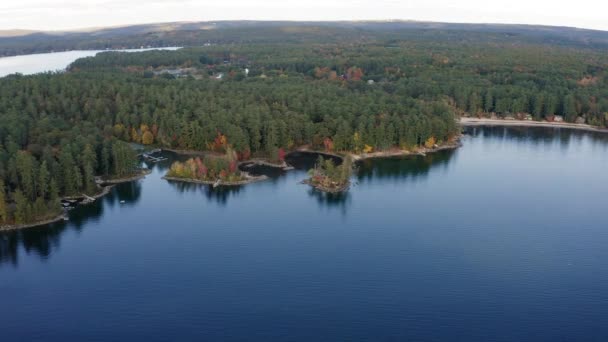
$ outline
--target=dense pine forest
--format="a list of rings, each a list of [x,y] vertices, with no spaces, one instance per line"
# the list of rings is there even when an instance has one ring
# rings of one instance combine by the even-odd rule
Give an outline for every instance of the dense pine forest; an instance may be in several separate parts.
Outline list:
[[[276,160],[281,153],[306,145],[314,149],[355,152],[413,148],[447,142],[459,133],[458,117],[462,115],[531,118],[551,121],[558,115],[570,122],[584,122],[605,128],[608,124],[608,85],[606,79],[608,56],[602,47],[588,48],[527,41],[514,41],[474,32],[424,33],[423,37],[401,37],[392,33],[381,36],[377,32],[373,35],[355,34],[318,42],[313,39],[290,39],[273,41],[216,43],[173,51],[152,51],[137,53],[106,52],[74,62],[67,72],[28,76],[12,75],[0,79],[0,223],[24,223],[47,217],[59,210],[58,199],[65,196],[96,193],[95,176],[116,177],[133,173],[137,165],[131,143],[179,149],[219,152],[234,151],[240,160],[260,157]],[[285,37],[285,29],[266,28],[266,35]]]

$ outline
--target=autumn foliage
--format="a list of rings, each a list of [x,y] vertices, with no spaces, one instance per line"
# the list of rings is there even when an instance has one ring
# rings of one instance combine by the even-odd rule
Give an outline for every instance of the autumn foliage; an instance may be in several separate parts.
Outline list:
[[[334,144],[332,139],[328,137],[326,137],[325,139],[324,137],[323,144],[326,151],[332,151],[334,147]]]
[[[218,130],[216,138],[215,137],[214,142],[213,149],[216,150],[222,150],[226,148],[228,144],[228,141],[226,136],[220,132]]]
[[[284,161],[285,159],[286,153],[284,149],[283,148],[279,148],[278,150],[277,157],[279,161]]]
[[[184,162],[174,162],[166,175],[170,177],[201,180],[202,181],[214,181],[218,179],[226,181],[239,181],[245,178],[238,168],[238,164],[237,153],[228,146],[225,156],[207,156],[202,159],[199,157],[191,158]]]
[[[322,189],[332,191],[342,189],[348,186],[353,169],[353,164],[350,157],[345,158],[341,165],[336,165],[331,158],[325,159],[320,155],[314,168],[309,171],[310,178],[308,180],[309,184]]]

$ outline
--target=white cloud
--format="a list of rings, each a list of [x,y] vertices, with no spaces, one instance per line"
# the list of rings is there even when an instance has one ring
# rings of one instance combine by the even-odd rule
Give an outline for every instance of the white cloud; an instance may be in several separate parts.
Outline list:
[[[243,19],[260,20],[354,20],[377,19],[404,19],[455,22],[467,22],[516,23],[570,26],[608,30],[608,21],[605,17],[608,9],[608,2],[600,0],[580,0],[574,1],[552,0],[511,0],[507,1],[477,0],[427,0],[423,2],[418,0],[232,0],[30,0],[1,0],[0,5],[0,29],[11,29],[15,28],[57,30],[91,27],[123,25],[142,23],[178,21],[233,20]]]

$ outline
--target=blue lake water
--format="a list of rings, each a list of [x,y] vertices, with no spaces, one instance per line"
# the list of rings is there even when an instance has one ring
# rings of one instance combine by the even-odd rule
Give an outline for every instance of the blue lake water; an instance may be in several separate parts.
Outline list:
[[[298,183],[307,176],[304,170],[290,171],[263,182],[231,189],[173,183],[160,179],[171,161],[154,166],[148,178],[116,187],[109,196],[70,212],[70,222],[0,234],[0,335],[3,341],[267,341],[271,340],[296,341],[608,341],[608,231],[606,202],[608,189],[608,135],[549,128],[469,128],[461,149],[418,157],[369,160],[359,164],[352,189],[344,196],[326,196]]]

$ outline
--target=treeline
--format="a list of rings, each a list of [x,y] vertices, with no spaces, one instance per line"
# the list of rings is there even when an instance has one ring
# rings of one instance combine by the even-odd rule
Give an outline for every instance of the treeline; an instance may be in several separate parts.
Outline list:
[[[110,49],[139,48],[143,46],[161,47],[176,46],[201,46],[205,44],[321,43],[366,42],[391,39],[405,41],[426,41],[449,42],[456,44],[467,44],[481,42],[495,44],[533,44],[582,48],[604,49],[608,47],[608,36],[607,32],[558,27],[518,25],[458,24],[398,21],[384,22],[343,22],[281,22],[222,21],[216,22],[156,24],[104,29],[90,32],[50,33],[35,33],[23,36],[0,37],[0,56],[83,49]]]
[[[380,87],[369,87],[322,80],[310,81],[302,77],[248,78],[242,81],[184,80],[147,79],[127,73],[80,72],[63,74],[5,78],[0,80],[1,108],[14,108],[14,113],[20,113],[20,120],[8,121],[4,128],[6,136],[21,137],[18,143],[24,147],[29,143],[24,126],[45,123],[52,132],[58,133],[72,122],[78,122],[85,126],[121,140],[140,143],[155,143],[162,146],[185,149],[224,151],[226,144],[217,144],[218,135],[241,154],[248,152],[256,154],[276,156],[279,148],[291,148],[308,144],[316,147],[340,150],[358,150],[367,145],[380,149],[396,146],[411,147],[421,144],[432,136],[443,142],[459,131],[452,110],[444,102],[413,99],[386,92]],[[54,134],[43,134],[44,143],[52,146],[60,143]]]
[[[33,124],[28,131],[12,130],[10,126],[0,126],[0,207],[0,224],[22,224],[47,219],[57,215],[61,212],[60,198],[66,196],[79,196],[84,193],[92,196],[99,191],[96,181],[96,175],[108,177],[132,174],[137,166],[133,150],[128,144],[112,138],[103,139],[99,133],[89,136],[77,132],[78,128],[71,132],[58,133],[57,128],[52,129],[43,122]],[[48,143],[54,139],[59,139],[57,144]],[[3,116],[3,120],[8,118]]]
[[[428,101],[444,100],[459,113],[473,115],[524,116],[528,113],[538,120],[544,119],[551,120],[558,114],[569,122],[580,121],[599,126],[608,125],[608,84],[607,80],[608,56],[603,50],[585,50],[551,46],[527,44],[469,43],[464,45],[448,41],[431,40],[425,41],[414,40],[408,41],[391,39],[363,43],[355,41],[327,44],[272,44],[220,45],[174,51],[152,51],[139,54],[119,53],[107,53],[76,61],[72,69],[93,71],[111,68],[146,70],[170,66],[178,66],[199,69],[211,79],[220,73],[233,80],[242,80],[244,67],[248,72],[247,77],[299,77],[307,80],[348,81],[372,81],[385,93],[397,95],[401,98]],[[366,92],[364,82],[349,82],[346,86]]]

